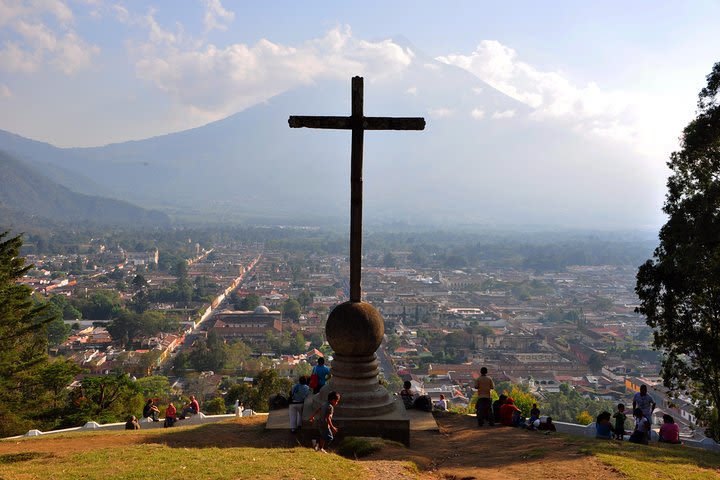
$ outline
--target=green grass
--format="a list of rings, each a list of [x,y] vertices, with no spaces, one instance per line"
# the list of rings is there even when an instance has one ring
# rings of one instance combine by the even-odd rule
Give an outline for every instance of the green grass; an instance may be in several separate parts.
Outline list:
[[[649,478],[658,479],[680,479],[684,480],[715,479],[720,478],[720,455],[713,452],[680,445],[638,445],[626,442],[588,440],[583,442],[583,446],[578,452],[594,456],[607,465],[612,467],[630,479],[645,480]]]
[[[361,466],[350,460],[331,454],[325,455],[306,448],[283,449],[279,448],[172,448],[158,444],[146,444],[93,450],[61,456],[34,455],[38,452],[27,452],[28,459],[0,464],[0,478],[19,480],[52,478],[59,480],[81,479],[116,480],[157,480],[162,478],[183,479],[213,478],[266,479],[310,479],[314,478],[333,479],[364,478],[365,472]]]
[[[383,444],[383,440],[378,438],[358,437],[345,437],[340,443],[338,447],[338,454],[348,458],[360,458],[368,456],[380,450]]]

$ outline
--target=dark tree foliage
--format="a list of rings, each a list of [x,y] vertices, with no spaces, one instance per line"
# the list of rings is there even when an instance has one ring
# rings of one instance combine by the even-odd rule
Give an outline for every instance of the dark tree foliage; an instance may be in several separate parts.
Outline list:
[[[673,171],[668,181],[668,191],[663,209],[669,218],[659,233],[660,242],[652,258],[639,268],[636,289],[640,302],[639,312],[646,316],[648,325],[655,329],[654,346],[664,352],[662,371],[665,385],[673,391],[688,391],[699,403],[698,415],[708,421],[717,418],[717,410],[720,405],[720,97],[720,63],[716,63],[707,78],[707,86],[700,92],[697,117],[684,129],[681,141],[681,150],[672,154],[668,166]],[[715,420],[706,433],[720,441],[720,430]]]
[[[45,326],[54,319],[47,305],[34,302],[29,288],[16,282],[33,266],[25,264],[24,258],[18,256],[22,241],[19,236],[8,238],[8,232],[1,232],[0,237],[0,406],[0,437],[21,433],[29,426],[27,419],[30,414],[40,408],[44,389],[38,379],[38,374],[48,363]]]

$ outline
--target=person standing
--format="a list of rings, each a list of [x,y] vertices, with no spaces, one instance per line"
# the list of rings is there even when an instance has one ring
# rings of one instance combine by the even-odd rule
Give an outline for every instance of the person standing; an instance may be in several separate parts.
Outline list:
[[[330,369],[325,365],[325,361],[324,357],[319,357],[317,361],[317,365],[312,369],[310,386],[313,390],[314,395],[315,393],[316,395],[325,384],[330,373]],[[317,378],[313,378],[314,375]]]
[[[494,388],[494,384],[491,378],[487,376],[488,371],[486,367],[482,367],[480,371],[481,374],[476,383],[477,394],[478,398],[476,403],[476,407],[478,426],[483,426],[485,420],[487,420],[490,425],[494,425],[494,416],[491,410],[492,402],[492,397],[491,392]]]
[[[633,411],[637,408],[642,409],[643,414],[648,421],[650,426],[652,423],[652,413],[656,407],[656,404],[651,396],[647,392],[647,385],[642,385],[639,392],[636,393],[633,398]]]
[[[625,423],[627,416],[625,413],[625,407],[623,403],[619,403],[617,407],[617,412],[613,416],[615,419],[615,426],[614,431],[616,440],[623,440],[624,435],[625,431]]]
[[[307,377],[303,375],[299,377],[299,382],[292,387],[291,391],[289,407],[290,430],[292,434],[302,427],[302,415],[304,402],[308,395],[312,392],[307,384]]]

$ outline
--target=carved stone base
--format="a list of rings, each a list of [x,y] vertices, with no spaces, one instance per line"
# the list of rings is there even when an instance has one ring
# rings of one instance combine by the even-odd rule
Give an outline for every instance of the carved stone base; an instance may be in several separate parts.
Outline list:
[[[341,399],[335,410],[336,415],[349,418],[356,417],[368,417],[385,414],[394,410],[394,400],[389,394],[386,388],[378,382],[379,365],[375,354],[361,357],[354,356],[350,357],[337,354],[332,361],[331,370],[332,377],[317,395],[313,396],[310,408],[314,411],[327,400],[328,393],[335,390],[341,395]]]
[[[397,398],[392,400],[391,409],[383,414],[370,417],[349,417],[341,416],[338,412],[340,405],[333,416],[333,423],[339,430],[335,437],[336,441],[340,441],[346,437],[376,437],[400,442],[409,447],[410,442],[410,418],[401,400]],[[312,439],[318,437],[317,423],[310,424],[307,419],[315,410],[303,408],[303,427],[300,433],[304,443],[308,443]]]

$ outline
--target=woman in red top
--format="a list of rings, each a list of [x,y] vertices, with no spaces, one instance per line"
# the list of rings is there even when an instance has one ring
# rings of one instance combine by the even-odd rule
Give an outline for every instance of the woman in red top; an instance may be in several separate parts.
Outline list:
[[[520,412],[519,408],[514,405],[514,400],[512,397],[508,397],[505,402],[500,408],[500,418],[503,425],[509,426],[513,426],[513,418],[516,412]]]
[[[177,412],[176,408],[173,403],[170,403],[166,409],[165,416],[165,420],[164,427],[172,427],[177,420],[176,416]]]
[[[673,417],[667,414],[663,414],[663,420],[664,422],[659,431],[659,441],[661,442],[677,444],[680,443],[679,438],[679,426],[674,421]]]

